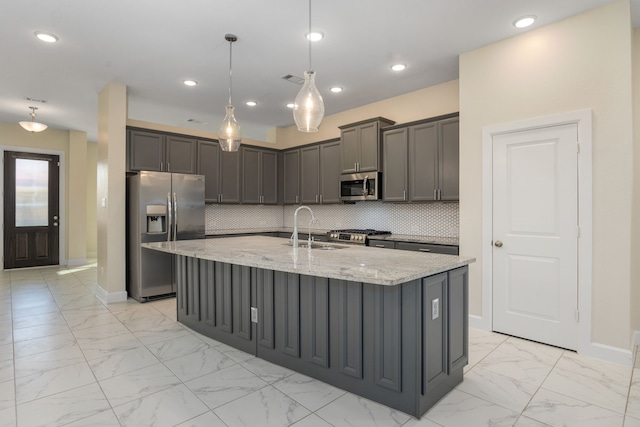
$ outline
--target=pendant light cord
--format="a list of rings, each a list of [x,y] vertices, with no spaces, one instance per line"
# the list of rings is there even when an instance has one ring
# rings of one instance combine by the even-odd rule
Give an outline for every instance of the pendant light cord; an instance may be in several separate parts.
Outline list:
[[[231,106],[232,104],[232,45],[233,41],[229,40],[230,47],[229,62],[229,100],[228,105]]]
[[[311,14],[312,16],[311,7],[311,0],[309,0],[309,29],[307,37],[309,42],[309,71],[313,71],[312,64],[312,60],[311,51],[312,47],[311,22]]]

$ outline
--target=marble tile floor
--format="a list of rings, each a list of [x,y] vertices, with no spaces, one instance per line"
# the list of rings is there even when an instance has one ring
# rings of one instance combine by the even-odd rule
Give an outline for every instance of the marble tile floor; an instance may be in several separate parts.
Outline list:
[[[140,304],[132,300],[105,306],[94,297],[96,265],[71,268],[44,268],[0,273],[0,427],[57,426],[293,426],[297,427],[356,426],[456,427],[497,426],[535,427],[554,426],[640,427],[640,356],[636,356],[635,369],[583,357],[568,351],[494,333],[471,329],[469,359],[464,381],[419,420],[376,403],[264,361],[193,332],[176,322],[175,298]]]

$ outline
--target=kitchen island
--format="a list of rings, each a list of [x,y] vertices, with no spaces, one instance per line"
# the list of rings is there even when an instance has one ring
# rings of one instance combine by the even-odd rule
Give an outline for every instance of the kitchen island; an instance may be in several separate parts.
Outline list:
[[[239,237],[142,244],[143,248],[176,254],[177,305],[179,321],[202,334],[275,363],[418,417],[461,381],[468,350],[468,265],[475,259],[458,256],[388,250],[354,245],[325,244],[313,249],[301,248],[294,250],[283,238],[256,236]]]

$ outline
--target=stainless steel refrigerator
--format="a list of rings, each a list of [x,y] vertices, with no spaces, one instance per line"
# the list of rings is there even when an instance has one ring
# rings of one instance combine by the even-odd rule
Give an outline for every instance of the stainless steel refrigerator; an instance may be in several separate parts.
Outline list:
[[[141,248],[141,243],[176,240],[199,239],[205,237],[204,175],[197,175],[143,171],[127,178],[127,290],[129,296],[141,302],[161,296],[175,295],[175,263],[172,254]]]

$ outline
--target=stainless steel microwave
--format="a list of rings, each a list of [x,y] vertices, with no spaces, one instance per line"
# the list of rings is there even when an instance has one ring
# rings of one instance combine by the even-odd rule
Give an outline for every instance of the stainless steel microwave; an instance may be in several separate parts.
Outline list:
[[[364,173],[341,175],[340,184],[340,199],[343,201],[352,201],[375,200],[380,199],[381,191],[381,172],[370,172],[368,173]]]

